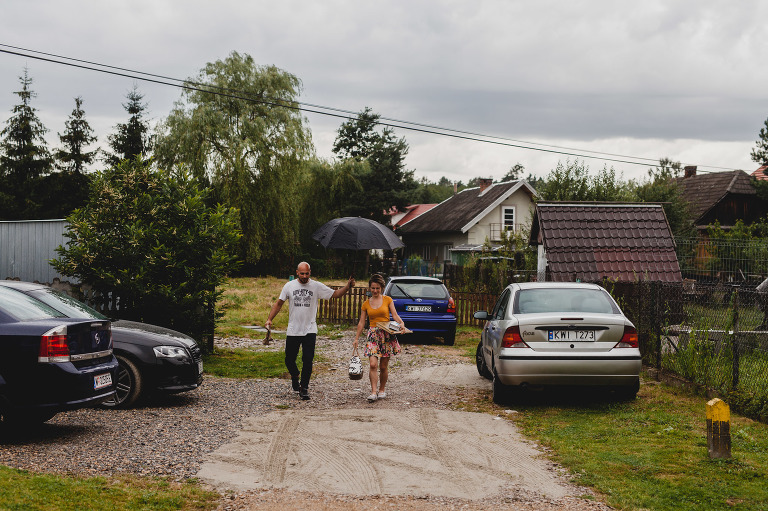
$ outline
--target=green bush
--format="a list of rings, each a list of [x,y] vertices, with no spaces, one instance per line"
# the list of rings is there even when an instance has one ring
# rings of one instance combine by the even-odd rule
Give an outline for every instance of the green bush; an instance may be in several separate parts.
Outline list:
[[[138,158],[95,174],[86,206],[68,216],[67,245],[56,250],[61,258],[50,262],[61,274],[76,278],[94,289],[99,302],[94,304],[113,317],[141,321],[168,327],[187,333],[199,341],[206,339],[211,342],[216,319],[217,285],[237,266],[236,253],[240,235],[237,210],[206,204],[210,193],[184,172],[157,169],[149,162]]]

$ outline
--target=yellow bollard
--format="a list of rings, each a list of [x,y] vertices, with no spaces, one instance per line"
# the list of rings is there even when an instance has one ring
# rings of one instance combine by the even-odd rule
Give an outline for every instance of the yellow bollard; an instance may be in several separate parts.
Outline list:
[[[730,417],[729,406],[723,401],[718,398],[715,398],[706,403],[707,431],[708,447],[710,458],[731,458]]]

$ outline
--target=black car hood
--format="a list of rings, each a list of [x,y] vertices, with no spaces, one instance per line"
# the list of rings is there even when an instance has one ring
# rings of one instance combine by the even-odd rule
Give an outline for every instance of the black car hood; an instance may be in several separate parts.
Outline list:
[[[159,345],[180,346],[190,348],[196,345],[196,342],[189,336],[174,330],[154,325],[131,321],[119,320],[112,322],[112,334],[114,342],[126,342],[136,344],[159,346]]]

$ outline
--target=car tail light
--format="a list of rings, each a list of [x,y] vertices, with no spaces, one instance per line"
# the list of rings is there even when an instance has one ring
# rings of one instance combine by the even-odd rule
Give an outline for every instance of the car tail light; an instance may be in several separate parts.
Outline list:
[[[621,341],[616,344],[613,348],[639,348],[638,334],[636,329],[631,326],[625,325],[623,335]]]
[[[68,343],[67,326],[63,325],[50,330],[41,336],[38,361],[41,362],[70,362],[70,355]]]
[[[448,301],[447,312],[447,313],[456,314],[456,308],[454,299],[451,296]]]
[[[516,325],[508,328],[507,329],[502,339],[502,348],[530,348],[523,340],[520,334],[519,326]]]

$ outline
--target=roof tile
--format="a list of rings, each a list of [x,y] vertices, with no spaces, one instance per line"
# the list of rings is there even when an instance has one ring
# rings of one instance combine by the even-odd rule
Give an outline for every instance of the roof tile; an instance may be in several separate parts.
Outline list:
[[[547,255],[549,279],[556,281],[568,281],[578,278],[585,280],[597,280],[608,277],[623,281],[646,279],[680,283],[681,277],[671,232],[661,205],[643,204],[582,204],[538,203],[536,208],[531,239],[534,244],[540,230]]]

